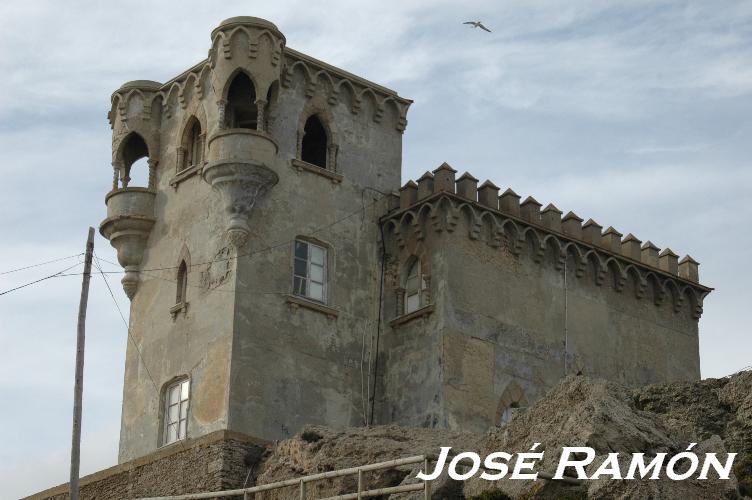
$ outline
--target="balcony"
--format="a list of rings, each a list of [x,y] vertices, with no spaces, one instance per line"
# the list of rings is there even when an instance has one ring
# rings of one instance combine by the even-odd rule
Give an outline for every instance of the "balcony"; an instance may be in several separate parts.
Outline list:
[[[208,163],[203,170],[203,178],[220,193],[229,219],[227,227],[227,236],[234,247],[240,248],[247,242],[250,232],[248,217],[258,198],[278,182],[278,176],[271,168],[275,161],[278,149],[276,142],[265,133],[250,129],[226,129],[217,133],[209,139]]]
[[[155,222],[154,213],[155,190],[135,186],[112,190],[106,197],[107,217],[100,225],[100,233],[109,240],[111,244],[117,251],[118,262],[125,270],[125,275],[121,281],[127,296],[132,299],[137,289],[139,281],[139,269],[148,237]]]

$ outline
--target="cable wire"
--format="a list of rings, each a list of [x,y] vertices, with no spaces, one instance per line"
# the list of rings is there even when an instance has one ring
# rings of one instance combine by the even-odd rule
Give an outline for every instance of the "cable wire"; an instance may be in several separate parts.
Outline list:
[[[62,274],[67,271],[74,268],[82,263],[78,262],[76,264],[51,275],[46,276],[42,278],[32,281],[10,289],[0,292],[0,296],[4,295],[37,283],[53,278],[74,275],[72,274]]]
[[[76,257],[83,255],[83,253],[79,253],[69,256],[55,259],[39,263],[18,268],[9,270],[8,271],[0,272],[0,275],[4,275],[9,274],[28,269],[37,267],[48,264],[70,259]]]
[[[161,404],[161,393],[148,367],[137,343],[131,333],[129,323],[125,318],[109,283],[99,263],[99,259],[94,252],[94,264],[100,272],[106,286],[121,319],[125,325],[128,337],[134,347],[151,383],[155,390],[160,406]],[[183,439],[179,439],[178,442],[182,449],[185,450]]]

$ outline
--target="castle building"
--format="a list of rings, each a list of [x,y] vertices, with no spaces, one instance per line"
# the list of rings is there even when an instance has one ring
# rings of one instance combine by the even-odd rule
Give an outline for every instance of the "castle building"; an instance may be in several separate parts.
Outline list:
[[[119,458],[122,463],[219,430],[269,441],[288,437],[308,423],[338,427],[381,424],[481,430],[507,422],[518,408],[529,405],[566,374],[584,373],[632,385],[699,378],[698,325],[704,297],[712,290],[698,283],[698,262],[618,231],[526,198],[443,165],[400,187],[402,141],[410,101],[388,89],[287,47],[285,37],[271,22],[251,17],[225,19],[212,33],[208,57],[166,83],[141,80],[126,83],[113,93],[111,106],[113,184],[106,198],[107,216],[99,229],[115,248],[125,273],[121,283],[131,301],[130,336],[126,359]],[[138,168],[149,174],[143,186],[134,186]]]

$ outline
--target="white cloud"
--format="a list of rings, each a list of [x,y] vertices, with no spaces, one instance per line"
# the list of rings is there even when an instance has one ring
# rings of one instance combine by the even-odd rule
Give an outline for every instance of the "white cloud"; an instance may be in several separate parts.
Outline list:
[[[709,297],[701,326],[703,375],[722,375],[751,363],[744,299],[752,271],[743,265],[752,237],[738,227],[752,216],[747,202],[752,186],[748,141],[752,85],[752,2],[739,2],[719,7],[714,3],[642,0],[623,4],[586,0],[564,3],[552,0],[407,1],[365,2],[223,2],[73,2],[11,0],[0,3],[0,71],[4,76],[0,102],[0,214],[2,270],[75,253],[82,249],[86,228],[104,218],[103,198],[110,181],[110,130],[105,118],[111,92],[123,82],[135,79],[167,80],[206,56],[210,30],[223,18],[250,13],[273,20],[286,35],[289,46],[393,88],[415,100],[404,139],[405,178],[450,161],[454,166],[576,213],[692,255],[702,262],[701,276],[719,289]],[[0,298],[0,350],[11,354],[0,368],[0,400],[34,401],[34,414],[22,405],[5,405],[0,422],[0,457],[5,463],[0,476],[5,493],[17,496],[66,480],[72,369],[72,343],[80,279],[74,277],[51,280]],[[125,330],[101,282],[94,279],[89,313],[83,455],[88,472],[115,463],[125,345]],[[54,265],[0,277],[0,291],[65,267]],[[494,30],[490,34],[461,25],[462,21],[478,17]],[[97,238],[97,253],[109,260],[116,260],[108,242]],[[118,299],[128,309],[116,276],[111,281]]]

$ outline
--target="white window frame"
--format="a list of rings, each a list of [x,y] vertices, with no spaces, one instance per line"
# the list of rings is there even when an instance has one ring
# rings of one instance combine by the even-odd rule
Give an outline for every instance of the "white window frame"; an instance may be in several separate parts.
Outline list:
[[[406,275],[404,285],[404,314],[409,314],[421,308],[423,304],[423,292],[426,288],[421,269],[421,263],[420,259],[416,259],[411,263]]]
[[[185,439],[187,434],[188,417],[190,402],[190,380],[187,378],[182,378],[171,383],[167,386],[164,392],[163,403],[163,424],[162,445],[165,446]],[[174,430],[174,434],[170,433]]]
[[[319,303],[326,304],[328,295],[328,288],[327,283],[328,279],[328,248],[324,246],[302,239],[295,239],[293,251],[293,294]],[[313,250],[322,252],[320,262],[315,262]],[[304,245],[306,248],[304,259],[298,252],[300,245]],[[320,296],[312,292],[313,289],[320,289]],[[318,278],[313,275],[321,273]]]

